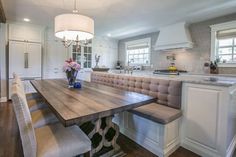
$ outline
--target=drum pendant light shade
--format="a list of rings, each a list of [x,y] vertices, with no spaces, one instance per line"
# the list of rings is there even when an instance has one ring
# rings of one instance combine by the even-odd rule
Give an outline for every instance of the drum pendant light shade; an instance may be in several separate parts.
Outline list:
[[[77,35],[79,40],[88,40],[93,38],[94,36],[94,20],[86,16],[81,15],[77,14],[62,14],[57,16],[56,15],[54,23],[55,25],[55,36],[61,39],[70,40],[74,40],[74,42],[77,38]]]

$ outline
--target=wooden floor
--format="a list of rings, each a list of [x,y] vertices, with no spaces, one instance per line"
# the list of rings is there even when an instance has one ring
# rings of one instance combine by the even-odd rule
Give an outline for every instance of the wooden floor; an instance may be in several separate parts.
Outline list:
[[[20,139],[18,128],[11,103],[1,103],[0,106],[0,157],[23,157],[23,154]],[[127,153],[126,157],[155,157],[157,156],[153,154],[137,144],[129,139],[125,136],[124,135],[120,135],[119,139],[118,137],[118,142],[124,152]],[[199,156],[181,147],[169,157],[199,157]]]

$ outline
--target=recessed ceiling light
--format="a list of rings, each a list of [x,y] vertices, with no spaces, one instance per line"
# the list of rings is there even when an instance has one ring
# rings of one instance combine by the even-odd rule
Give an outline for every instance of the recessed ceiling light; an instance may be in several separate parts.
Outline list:
[[[31,20],[27,18],[22,19],[26,22],[29,22]]]
[[[109,33],[106,35],[109,37],[111,37],[111,34]]]

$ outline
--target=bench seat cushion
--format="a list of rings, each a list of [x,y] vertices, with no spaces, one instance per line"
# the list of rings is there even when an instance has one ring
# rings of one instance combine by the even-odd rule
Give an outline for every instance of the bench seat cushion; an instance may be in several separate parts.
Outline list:
[[[36,137],[37,141],[37,157],[70,157],[82,154],[87,152],[91,150],[91,142],[90,140],[85,133],[83,133],[81,129],[77,126],[76,125],[69,127],[65,128],[62,124],[58,123],[53,125],[49,125],[36,129],[35,130]]]
[[[26,98],[27,100],[34,99],[42,99],[42,96],[38,93],[28,93],[27,95],[26,93]]]
[[[58,122],[58,120],[54,114],[53,114],[49,108],[45,108],[45,109],[38,110],[31,113],[31,116],[34,128],[39,128],[49,124],[52,124]]]
[[[176,109],[166,106],[155,103],[151,103],[131,110],[130,111],[130,112],[138,115],[142,117],[146,118],[155,122],[161,123],[162,124],[166,124],[171,122],[175,120],[180,117],[181,117],[182,113],[181,110]]]
[[[30,112],[33,112],[37,110],[47,108],[48,106],[43,100],[37,99],[29,99],[31,100],[27,100],[28,105]]]

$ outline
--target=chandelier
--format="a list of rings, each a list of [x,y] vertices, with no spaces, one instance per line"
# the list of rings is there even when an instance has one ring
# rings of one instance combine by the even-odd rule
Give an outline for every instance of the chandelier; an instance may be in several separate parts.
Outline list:
[[[94,36],[94,21],[92,18],[82,15],[78,14],[78,10],[76,4],[76,0],[74,2],[74,8],[73,13],[62,14],[55,17],[54,23],[55,31],[55,36],[61,39],[65,47],[69,47],[72,43],[76,43],[77,46],[82,40],[85,44],[90,38],[91,40]]]

